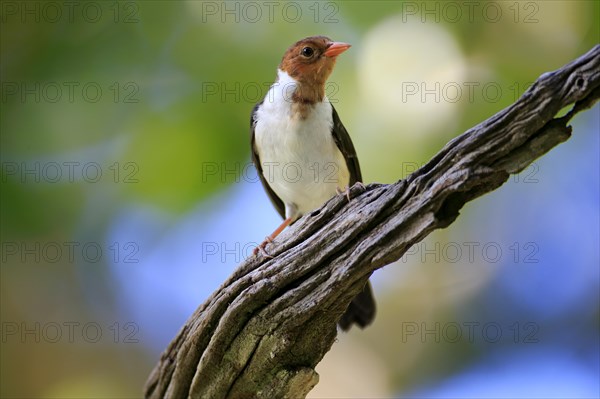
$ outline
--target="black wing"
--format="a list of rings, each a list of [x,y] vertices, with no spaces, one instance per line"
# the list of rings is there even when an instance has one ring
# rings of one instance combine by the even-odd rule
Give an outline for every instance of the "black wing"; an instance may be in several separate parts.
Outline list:
[[[269,197],[272,203],[280,215],[285,219],[285,206],[282,200],[277,196],[268,183],[263,175],[263,173],[258,153],[255,146],[255,137],[256,113],[258,109],[262,104],[262,100],[261,102],[255,105],[252,111],[250,120],[251,134],[251,156],[259,177],[263,186]]]
[[[376,311],[376,306],[370,283],[368,281],[362,291],[352,301],[341,318],[338,323],[342,330],[346,331],[354,324],[358,325],[360,328],[364,328],[373,322]],[[345,159],[350,173],[350,186],[357,182],[362,182],[362,176],[356,152],[350,137],[347,131],[343,125],[332,103],[332,109],[333,123],[332,134],[335,142]]]
[[[343,155],[350,173],[350,181],[349,185],[350,187],[357,182],[362,182],[362,176],[356,152],[350,137],[347,131],[343,125],[332,103],[331,105],[333,122],[332,133],[335,143]]]

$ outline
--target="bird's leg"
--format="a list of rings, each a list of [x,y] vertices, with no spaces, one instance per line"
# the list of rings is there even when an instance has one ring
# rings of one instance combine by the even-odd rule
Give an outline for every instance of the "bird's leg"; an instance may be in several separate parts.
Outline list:
[[[337,195],[344,195],[344,193],[347,199],[349,203],[350,201],[350,192],[349,187],[347,184],[345,190],[342,190],[338,187],[336,187],[336,191]]]
[[[273,241],[291,222],[292,218],[288,216],[282,223],[271,235],[267,236],[263,242],[258,246],[254,250],[254,256],[260,251],[264,255],[271,258],[273,257],[267,253],[265,249],[265,246]]]
[[[338,195],[340,195],[345,194],[345,195],[349,203],[351,199],[350,196],[350,186],[348,185],[347,184],[345,190],[342,190],[338,187],[336,187],[336,191]],[[363,191],[366,191],[366,186],[361,182],[356,182],[355,184],[359,186]]]

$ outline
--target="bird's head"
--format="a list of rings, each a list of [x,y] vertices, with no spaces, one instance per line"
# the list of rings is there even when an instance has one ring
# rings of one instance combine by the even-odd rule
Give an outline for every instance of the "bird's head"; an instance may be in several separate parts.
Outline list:
[[[338,55],[350,48],[350,44],[339,42],[335,42],[328,38],[323,36],[312,36],[301,40],[292,45],[285,53],[280,64],[279,69],[285,72],[297,82],[300,90],[297,94],[301,96],[303,101],[310,102],[321,101],[324,95],[324,89],[326,81],[332,72]]]

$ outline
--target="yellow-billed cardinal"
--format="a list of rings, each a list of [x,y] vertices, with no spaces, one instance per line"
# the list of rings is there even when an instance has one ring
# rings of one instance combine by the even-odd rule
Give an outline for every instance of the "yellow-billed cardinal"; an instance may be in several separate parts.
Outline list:
[[[251,117],[251,136],[252,158],[264,188],[278,212],[285,220],[254,252],[264,251],[264,247],[276,237],[283,229],[306,213],[319,207],[336,194],[362,180],[358,159],[350,137],[340,120],[336,111],[325,95],[325,84],[334,67],[337,56],[350,48],[349,44],[334,41],[322,36],[313,36],[298,41],[285,52],[277,72],[277,80],[270,88],[264,99],[254,107]],[[354,322],[362,328],[371,323],[375,315],[375,304],[369,282],[352,302],[339,322],[341,328],[347,331]]]

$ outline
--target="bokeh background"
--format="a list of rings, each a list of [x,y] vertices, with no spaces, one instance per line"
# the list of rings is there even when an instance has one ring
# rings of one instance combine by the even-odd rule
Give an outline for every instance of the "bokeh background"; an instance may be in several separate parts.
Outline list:
[[[249,112],[266,92],[285,48],[300,38],[319,33],[354,45],[339,60],[326,90],[355,142],[366,182],[390,183],[408,175],[437,152],[450,139],[510,104],[542,73],[558,68],[599,43],[598,1],[465,2],[403,2],[381,1],[323,2],[28,2],[2,1],[1,6],[1,315],[1,398],[139,398],[144,381],[163,350],[189,316],[280,221],[249,163]],[[342,335],[317,369],[322,378],[310,397],[599,397],[599,217],[599,106],[573,120],[574,136],[492,193],[465,206],[457,222],[415,246],[401,260],[375,273],[372,278],[379,308],[374,326]]]

